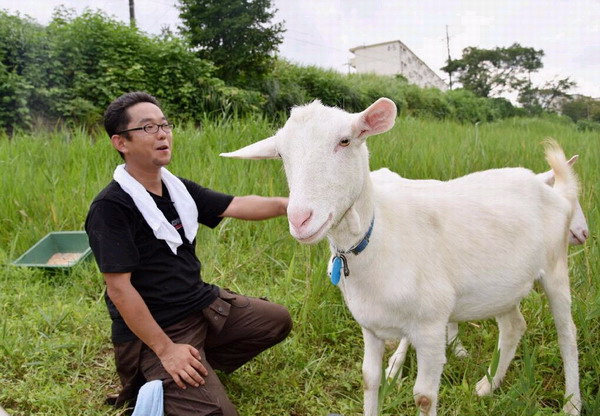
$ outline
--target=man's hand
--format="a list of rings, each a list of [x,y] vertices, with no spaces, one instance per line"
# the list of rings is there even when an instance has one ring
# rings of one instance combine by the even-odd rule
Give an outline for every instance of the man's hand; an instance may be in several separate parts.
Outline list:
[[[171,376],[177,385],[182,389],[186,389],[186,383],[192,386],[197,387],[205,383],[203,376],[207,376],[208,372],[201,362],[201,357],[199,351],[191,345],[183,344],[178,344],[172,343],[158,356],[164,368]]]

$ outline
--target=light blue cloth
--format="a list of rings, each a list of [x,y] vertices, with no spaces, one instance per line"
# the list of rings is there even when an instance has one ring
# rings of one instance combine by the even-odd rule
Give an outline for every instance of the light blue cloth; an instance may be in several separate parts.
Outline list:
[[[154,380],[146,383],[140,388],[134,410],[132,416],[164,416],[163,395],[163,385],[162,380]]]

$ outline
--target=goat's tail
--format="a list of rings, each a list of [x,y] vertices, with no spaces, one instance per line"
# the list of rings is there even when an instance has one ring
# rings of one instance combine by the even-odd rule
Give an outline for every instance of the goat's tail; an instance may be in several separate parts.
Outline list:
[[[546,159],[555,175],[554,189],[562,196],[566,198],[570,203],[573,208],[577,205],[579,187],[578,180],[573,169],[568,163],[562,148],[560,146],[553,138],[548,138],[544,141],[545,149]]]

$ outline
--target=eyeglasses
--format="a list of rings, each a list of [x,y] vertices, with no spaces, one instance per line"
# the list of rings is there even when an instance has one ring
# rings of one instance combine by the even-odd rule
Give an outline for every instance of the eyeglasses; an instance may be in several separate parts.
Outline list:
[[[166,133],[170,133],[174,127],[174,124],[168,123],[162,124],[148,124],[142,127],[133,128],[117,132],[116,134],[120,134],[131,131],[143,130],[149,134],[155,134],[161,129]]]

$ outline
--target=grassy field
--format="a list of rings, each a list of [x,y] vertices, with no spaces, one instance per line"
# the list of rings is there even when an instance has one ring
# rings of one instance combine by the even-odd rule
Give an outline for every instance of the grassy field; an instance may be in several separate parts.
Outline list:
[[[81,230],[90,201],[110,179],[115,165],[121,162],[105,136],[76,131],[62,131],[0,139],[0,405],[12,415],[123,415],[102,402],[107,394],[118,390],[109,335],[109,320],[102,297],[104,285],[94,262],[82,265],[67,273],[53,273],[12,266],[10,262],[50,231]],[[285,217],[258,223],[226,219],[216,230],[200,229],[198,248],[205,280],[250,295],[265,296],[290,308],[296,327],[287,340],[223,380],[242,416],[318,416],[333,412],[351,416],[362,412],[362,386],[361,382],[362,340],[359,327],[348,312],[337,289],[330,284],[326,275],[327,247],[325,242],[309,247],[300,245],[289,236]],[[409,178],[449,179],[477,170],[509,166],[524,166],[539,172],[546,170],[541,141],[550,135],[559,141],[568,155],[581,154],[576,167],[581,183],[581,202],[593,235],[584,246],[570,248],[573,312],[578,329],[581,385],[586,415],[599,415],[600,327],[599,241],[597,228],[600,221],[600,139],[597,134],[577,132],[571,125],[549,120],[516,119],[478,126],[402,118],[391,132],[369,139],[372,169],[388,167]],[[464,360],[450,355],[441,382],[439,415],[551,415],[559,412],[563,399],[563,374],[553,321],[545,298],[537,287],[524,301],[521,308],[529,326],[503,385],[492,397],[481,399],[473,394],[475,383],[484,375],[496,343],[497,329],[493,321],[463,323],[460,327],[463,343],[472,355]],[[280,162],[219,159],[218,155],[272,134],[274,127],[259,119],[242,121],[203,122],[200,128],[179,127],[175,134],[175,156],[169,170],[215,189],[232,194],[284,195],[288,192]],[[403,379],[382,391],[383,415],[416,415],[411,391],[416,375],[416,357],[411,349],[403,371]]]

